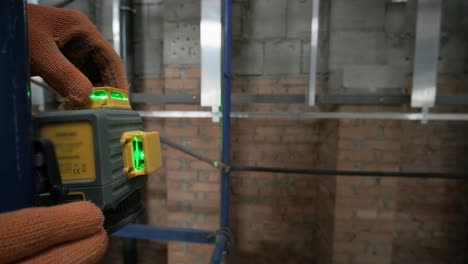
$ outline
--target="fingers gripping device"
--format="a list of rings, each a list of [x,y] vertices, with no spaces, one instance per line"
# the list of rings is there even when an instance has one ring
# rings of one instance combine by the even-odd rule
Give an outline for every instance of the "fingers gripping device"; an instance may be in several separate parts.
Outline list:
[[[49,140],[54,145],[60,178],[57,182],[51,184],[50,171],[41,174],[39,170],[37,187],[38,191],[37,202],[41,204],[59,203],[80,200],[90,200],[102,209],[106,218],[105,226],[108,231],[113,231],[135,220],[138,215],[143,212],[142,193],[149,173],[161,167],[161,150],[158,132],[144,132],[141,118],[137,112],[131,109],[126,91],[110,87],[94,88],[90,98],[90,103],[83,108],[67,111],[58,111],[42,113],[35,118],[35,130],[38,138]],[[43,167],[43,163],[35,165]]]

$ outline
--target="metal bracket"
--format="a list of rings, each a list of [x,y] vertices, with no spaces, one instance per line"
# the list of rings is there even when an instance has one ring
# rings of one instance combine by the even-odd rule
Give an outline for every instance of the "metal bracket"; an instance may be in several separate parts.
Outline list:
[[[212,122],[217,123],[219,123],[221,116],[221,114],[219,110],[219,107],[213,106],[212,107],[212,112],[211,110],[212,116]]]
[[[120,27],[120,0],[113,0],[112,5],[112,28],[113,46],[115,50],[119,55],[120,57],[121,53],[121,48]]]
[[[413,75],[413,80],[411,102],[411,107],[433,107],[435,103],[437,87],[437,76],[441,21],[442,0],[418,0],[418,6],[415,51]]]
[[[310,61],[309,80],[308,103],[309,106],[315,106],[316,85],[317,73],[317,63],[318,49],[319,27],[319,16],[320,0],[312,0],[312,11],[311,30],[310,53]]]
[[[425,125],[426,124],[428,123],[428,119],[429,109],[428,107],[423,107],[421,110],[421,123]]]
[[[221,105],[221,84],[222,80],[221,63],[222,33],[221,14],[221,0],[202,0],[201,3],[200,39],[201,49],[201,106],[205,106],[212,107],[213,118],[213,122],[218,122],[217,114]]]

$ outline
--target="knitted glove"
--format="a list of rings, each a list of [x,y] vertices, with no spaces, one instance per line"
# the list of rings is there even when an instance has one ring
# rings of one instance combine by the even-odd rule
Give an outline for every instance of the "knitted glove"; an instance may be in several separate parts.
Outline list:
[[[64,263],[77,264],[96,263],[103,255],[107,247],[107,235],[102,226],[104,218],[100,209],[89,202],[76,202],[56,206],[31,208],[0,214],[0,263]]]
[[[84,14],[74,10],[53,8],[29,4],[27,8],[28,18],[29,51],[32,76],[39,75],[55,90],[68,100],[70,105],[82,105],[88,102],[90,93],[93,86],[110,86],[126,90],[128,86],[127,80],[121,59],[107,40],[100,34],[98,30]]]

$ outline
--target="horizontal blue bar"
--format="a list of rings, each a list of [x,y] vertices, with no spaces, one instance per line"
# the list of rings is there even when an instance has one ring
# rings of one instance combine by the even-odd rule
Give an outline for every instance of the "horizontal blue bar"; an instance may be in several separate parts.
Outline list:
[[[152,240],[171,241],[175,241],[197,243],[215,243],[215,232],[206,230],[187,229],[181,228],[159,227],[147,225],[131,224],[126,226],[111,235],[117,237],[130,238]]]

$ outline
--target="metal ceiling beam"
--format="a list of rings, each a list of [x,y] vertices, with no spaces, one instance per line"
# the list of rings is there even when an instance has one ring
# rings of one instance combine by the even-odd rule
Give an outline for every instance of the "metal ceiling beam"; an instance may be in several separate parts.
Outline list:
[[[306,119],[361,119],[384,120],[392,120],[425,121],[429,120],[438,121],[468,121],[468,113],[403,113],[386,113],[346,112],[272,112],[268,113],[258,112],[231,112],[231,118],[248,119],[295,119],[299,120]],[[213,118],[215,115],[219,115],[215,118],[220,118],[222,114],[203,111],[139,111],[139,113],[142,117],[149,118]]]
[[[329,105],[410,105],[410,95],[316,95],[316,101],[318,104]],[[294,94],[296,95],[286,94],[263,95],[255,94],[232,94],[232,105],[242,105],[254,103],[294,104],[301,104],[306,100],[306,95],[302,94]],[[132,93],[132,103],[141,104],[200,104],[200,95],[178,95],[160,94],[138,93]],[[468,106],[468,95],[447,95],[445,96],[436,96],[435,106]]]

